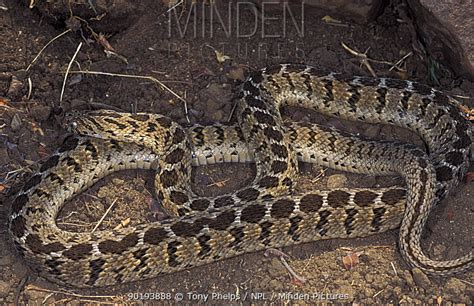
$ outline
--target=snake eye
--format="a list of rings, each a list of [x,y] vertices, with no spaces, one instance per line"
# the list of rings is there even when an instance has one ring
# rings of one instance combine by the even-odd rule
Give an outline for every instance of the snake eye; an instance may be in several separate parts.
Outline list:
[[[76,121],[73,121],[69,123],[68,129],[70,132],[74,132],[76,129],[78,125]]]

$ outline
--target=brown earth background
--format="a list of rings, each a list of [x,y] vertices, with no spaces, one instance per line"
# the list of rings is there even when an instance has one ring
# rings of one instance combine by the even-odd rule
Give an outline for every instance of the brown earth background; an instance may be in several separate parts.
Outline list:
[[[14,252],[5,224],[12,195],[24,179],[38,168],[38,163],[54,152],[66,135],[56,119],[59,109],[109,107],[126,111],[143,111],[164,114],[182,124],[227,121],[232,109],[232,91],[250,70],[284,62],[305,63],[347,75],[371,75],[361,57],[350,53],[341,43],[373,60],[369,61],[376,75],[420,81],[444,90],[453,95],[473,97],[474,85],[470,81],[455,76],[435,54],[425,53],[402,1],[395,1],[384,7],[375,19],[365,22],[322,18],[330,13],[317,9],[291,7],[291,18],[276,6],[267,12],[272,19],[262,21],[253,7],[217,1],[216,6],[198,4],[193,8],[187,3],[176,6],[169,18],[169,2],[145,1],[135,4],[125,1],[115,1],[101,18],[87,6],[71,11],[60,5],[30,9],[18,1],[0,0],[0,303],[27,302],[33,305],[45,303],[139,303],[132,298],[140,297],[142,302],[156,302],[160,299],[171,303],[182,294],[184,301],[202,302],[205,294],[216,303],[230,302],[224,298],[240,298],[231,302],[322,303],[321,295],[328,294],[330,301],[356,304],[393,303],[473,304],[474,296],[474,272],[448,278],[430,278],[416,270],[411,271],[401,258],[397,249],[397,230],[362,239],[319,241],[282,249],[290,256],[288,263],[298,274],[307,278],[305,283],[294,281],[278,258],[264,256],[263,252],[249,254],[157,278],[111,288],[84,290],[60,288],[37,277]],[[125,171],[109,176],[65,205],[57,221],[68,230],[90,231],[112,203],[117,201],[98,229],[110,229],[123,222],[133,224],[153,221],[164,216],[153,199],[153,174],[145,171]],[[465,183],[432,211],[424,236],[423,248],[433,259],[454,259],[472,250],[473,184]],[[404,184],[399,177],[370,177],[339,172],[303,163],[298,184],[299,190],[341,187],[374,187]],[[233,191],[251,181],[254,171],[253,165],[226,164],[196,168],[194,176],[194,188],[199,194],[215,195]],[[388,126],[345,122],[298,109],[290,108],[282,110],[286,119],[324,123],[373,138],[398,139],[420,143],[419,138],[404,130]],[[70,73],[61,102],[61,90],[67,65],[81,42],[81,47],[71,69],[155,77],[187,101],[186,105],[172,93],[150,80]],[[363,252],[352,270],[346,269],[341,258],[349,252]],[[219,12],[226,25],[230,17],[232,27],[225,29],[218,19],[209,20],[213,9]],[[71,31],[51,43],[28,69],[34,58],[50,40],[68,29]],[[473,108],[474,99],[462,98],[463,104]],[[188,28],[181,38],[180,32],[190,15]],[[400,60],[399,69],[390,67]]]

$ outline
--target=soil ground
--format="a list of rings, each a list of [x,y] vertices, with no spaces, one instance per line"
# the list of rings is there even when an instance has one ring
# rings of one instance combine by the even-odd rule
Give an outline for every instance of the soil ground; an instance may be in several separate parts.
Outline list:
[[[111,288],[84,290],[60,288],[37,277],[15,253],[5,227],[11,196],[29,174],[59,146],[66,133],[59,125],[54,115],[57,108],[112,107],[127,111],[143,111],[164,114],[183,124],[194,123],[226,121],[231,112],[232,91],[248,70],[284,62],[303,62],[348,75],[370,75],[359,59],[345,50],[340,43],[367,54],[370,58],[395,63],[410,52],[401,65],[405,71],[399,72],[380,62],[370,62],[377,75],[411,79],[434,85],[452,94],[474,97],[474,85],[466,80],[454,78],[443,66],[436,74],[440,84],[432,84],[432,64],[419,52],[420,48],[410,25],[394,14],[391,6],[373,23],[361,25],[351,23],[329,24],[323,21],[324,12],[293,10],[295,21],[305,20],[303,35],[299,36],[296,26],[287,20],[285,34],[282,10],[271,11],[273,19],[258,23],[254,35],[236,37],[237,24],[244,32],[255,25],[255,15],[251,9],[240,10],[239,20],[225,5],[218,8],[223,17],[232,16],[232,32],[228,38],[220,22],[202,18],[201,5],[184,36],[180,37],[175,19],[169,24],[167,7],[155,1],[143,1],[148,8],[128,27],[105,38],[119,56],[107,56],[102,45],[93,39],[87,31],[72,31],[51,43],[29,70],[25,70],[44,45],[67,28],[60,23],[50,24],[36,12],[12,0],[3,0],[0,27],[0,166],[0,303],[27,302],[33,304],[70,302],[79,303],[132,303],[165,300],[171,303],[176,299],[204,302],[206,294],[216,303],[244,301],[312,304],[316,302],[373,303],[429,303],[447,305],[454,303],[472,304],[474,300],[474,272],[448,278],[428,278],[417,270],[411,271],[401,258],[397,249],[397,230],[362,239],[318,241],[282,249],[289,256],[288,263],[306,282],[295,282],[279,260],[257,252],[158,278]],[[67,229],[90,231],[112,203],[116,202],[99,229],[113,228],[123,222],[133,224],[152,221],[163,217],[153,200],[153,173],[142,171],[126,171],[111,175],[83,194],[66,204],[57,221]],[[474,184],[460,184],[456,191],[432,211],[423,240],[423,248],[432,259],[457,258],[472,250],[472,233]],[[199,194],[213,195],[230,192],[250,182],[254,173],[253,165],[224,164],[196,168],[194,176],[194,188]],[[404,183],[395,177],[370,177],[339,172],[303,163],[298,184],[299,190],[348,186],[376,187]],[[409,132],[393,127],[342,122],[298,109],[284,109],[284,115],[291,120],[305,120],[329,124],[371,137],[420,141]],[[187,114],[183,103],[176,96],[149,80],[106,76],[70,74],[60,103],[61,90],[67,65],[81,42],[82,46],[71,69],[154,76],[186,100]],[[348,252],[363,252],[353,270],[345,269],[341,258]],[[181,27],[190,11],[179,5],[178,13],[182,12]],[[462,103],[473,108],[473,99],[464,99]],[[262,37],[262,33],[276,33],[279,37]],[[231,58],[221,63],[222,54]],[[191,33],[194,25],[198,32]]]

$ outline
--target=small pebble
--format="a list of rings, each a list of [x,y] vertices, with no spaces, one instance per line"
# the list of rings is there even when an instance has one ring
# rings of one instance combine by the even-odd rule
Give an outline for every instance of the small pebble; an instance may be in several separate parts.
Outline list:
[[[237,80],[244,81],[245,79],[245,73],[243,67],[237,66],[235,66],[230,68],[226,75],[229,78],[233,80]]]
[[[412,271],[413,279],[416,285],[426,290],[428,290],[431,286],[431,282],[427,276],[418,268],[413,268]]]
[[[106,187],[103,187],[99,188],[99,189],[97,193],[97,197],[102,198],[104,198],[108,196],[107,188]]]
[[[51,113],[52,108],[50,106],[44,105],[34,105],[30,110],[31,115],[38,121],[43,122],[41,121],[46,121],[49,117]]]
[[[414,287],[415,285],[413,277],[409,271],[404,270],[402,273],[403,273],[403,276],[406,281],[406,282],[409,288],[410,287]]]
[[[465,292],[466,288],[466,284],[465,284],[458,279],[456,278],[452,278],[446,283],[445,288],[445,292],[453,297],[458,296]]]
[[[12,76],[12,77],[9,88],[7,92],[7,96],[13,99],[15,99],[19,97],[20,96],[20,92],[23,87],[23,83],[21,81],[20,82],[16,76]]]
[[[15,114],[12,119],[11,122],[10,126],[13,131],[19,131],[22,125],[21,120],[18,114]]]

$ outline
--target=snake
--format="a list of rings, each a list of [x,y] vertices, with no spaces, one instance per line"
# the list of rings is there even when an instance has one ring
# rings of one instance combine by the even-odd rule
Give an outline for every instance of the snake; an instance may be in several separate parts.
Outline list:
[[[473,252],[453,260],[437,261],[426,256],[420,246],[421,234],[431,209],[456,187],[469,167],[471,152],[471,124],[457,101],[440,91],[417,82],[385,78],[347,77],[336,73],[324,74],[319,68],[302,64],[280,64],[251,72],[238,89],[235,98],[235,124],[221,124],[182,126],[164,115],[148,113],[128,113],[100,110],[67,116],[63,123],[71,133],[59,148],[23,185],[12,201],[8,221],[8,231],[18,253],[39,276],[63,286],[83,288],[110,286],[157,277],[163,273],[172,273],[246,253],[325,239],[363,237],[400,227],[399,246],[403,258],[411,267],[415,267],[430,275],[444,276],[465,272],[473,267]],[[156,171],[155,182],[156,196],[170,217],[160,221],[95,232],[71,232],[57,227],[55,219],[64,203],[110,173],[125,169],[152,169]],[[295,195],[295,181],[300,161],[318,163],[335,169],[368,174],[399,174],[405,179],[406,187],[366,188],[338,188],[327,190],[313,190]],[[411,130],[421,137],[426,148],[394,141],[365,139],[333,128],[309,123],[283,121],[279,109],[285,106],[296,106],[346,120],[395,125]],[[213,163],[255,161],[256,175],[250,184],[234,192],[213,197],[196,195],[190,187],[191,166]]]

